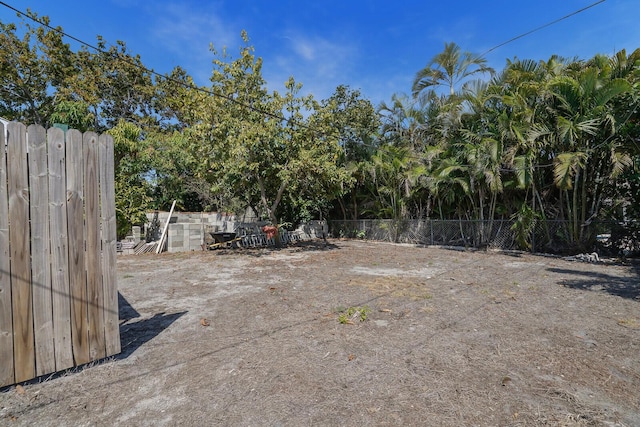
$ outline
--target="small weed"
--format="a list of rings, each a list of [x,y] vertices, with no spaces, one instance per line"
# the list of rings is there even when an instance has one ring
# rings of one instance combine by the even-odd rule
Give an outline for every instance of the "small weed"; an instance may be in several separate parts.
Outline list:
[[[341,314],[337,317],[340,324],[352,324],[356,321],[364,322],[371,310],[368,306],[356,307],[353,306],[346,309],[340,310]]]
[[[633,318],[625,318],[623,319],[618,319],[617,323],[622,326],[624,326],[633,329],[640,329],[640,322]]]
[[[134,276],[130,274],[126,274],[122,277],[125,279],[129,278],[133,278]]]
[[[503,292],[504,295],[509,298],[513,300],[516,300],[516,294],[514,292],[507,290]]]

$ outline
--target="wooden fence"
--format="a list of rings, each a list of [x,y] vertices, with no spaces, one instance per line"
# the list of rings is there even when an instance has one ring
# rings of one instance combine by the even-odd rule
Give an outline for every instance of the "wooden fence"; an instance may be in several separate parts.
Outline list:
[[[120,353],[116,275],[116,235],[113,140],[110,136],[72,130],[65,132],[57,128],[46,129],[33,125],[27,128],[19,122],[10,122],[5,126],[0,123],[0,387],[17,383]]]

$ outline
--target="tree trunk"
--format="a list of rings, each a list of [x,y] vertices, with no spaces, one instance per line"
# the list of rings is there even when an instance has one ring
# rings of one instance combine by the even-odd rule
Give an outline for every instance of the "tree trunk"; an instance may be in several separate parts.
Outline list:
[[[344,201],[342,197],[338,198],[338,200],[340,207],[343,217],[343,220],[346,221],[347,219],[347,214],[345,205]]]
[[[580,168],[577,168],[576,175],[574,181],[574,185],[572,199],[572,213],[573,235],[574,241],[579,241],[579,233],[578,224],[579,220],[578,199],[579,184],[581,175],[580,174]]]
[[[270,206],[268,200],[266,193],[264,182],[260,176],[257,176],[257,180],[260,188],[261,200],[266,211],[273,226],[278,227],[278,220],[276,215],[276,211],[279,204],[281,200],[283,194],[288,184],[286,180],[281,182],[281,183],[273,203]],[[281,242],[277,233],[274,239],[275,247],[281,247]]]
[[[358,220],[359,214],[358,210],[357,195],[357,190],[355,185],[352,189],[353,212],[353,220]]]

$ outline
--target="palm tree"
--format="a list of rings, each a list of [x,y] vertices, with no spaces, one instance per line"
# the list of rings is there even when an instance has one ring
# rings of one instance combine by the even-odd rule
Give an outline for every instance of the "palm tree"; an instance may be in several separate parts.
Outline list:
[[[393,94],[390,105],[383,101],[379,106],[377,110],[382,123],[381,130],[381,135],[385,142],[400,147],[409,147],[413,152],[418,153],[424,148],[428,135],[428,129],[432,104],[423,102],[424,99],[418,100],[414,100],[403,94]]]
[[[487,73],[493,74],[494,70],[486,65],[487,63],[486,59],[468,52],[464,51],[455,43],[445,43],[444,51],[434,56],[428,64],[416,74],[413,84],[412,91],[414,98],[420,96],[426,89],[438,86],[443,86],[448,87],[450,96],[454,96],[456,88],[470,77],[476,75]]]
[[[391,218],[395,220],[406,219],[409,213],[407,205],[419,185],[421,178],[425,176],[427,172],[426,168],[414,154],[407,148],[388,145],[379,148],[372,158],[370,171],[373,179],[373,189],[377,207],[377,212],[386,218]]]
[[[564,195],[563,201],[571,222],[571,237],[577,242],[582,242],[585,223],[597,214],[602,201],[602,182],[613,177],[622,170],[631,165],[631,157],[617,150],[615,137],[620,121],[613,107],[613,102],[616,97],[631,91],[631,85],[624,79],[612,77],[610,66],[597,57],[579,69],[568,72],[566,76],[558,77],[551,82],[555,100],[557,151],[554,161],[554,171],[555,183]]]
[[[550,84],[552,80],[565,74],[575,61],[553,55],[548,61],[522,60],[518,59],[508,60],[506,68],[492,80],[491,88],[499,96],[493,121],[497,127],[494,137],[501,141],[503,146],[505,167],[511,168],[511,173],[505,185],[511,189],[503,203],[513,218],[540,218],[549,242],[552,240],[547,227],[546,217],[556,217],[559,208],[550,167],[554,154],[557,150],[555,136],[556,124],[553,106],[554,96]],[[523,247],[531,247],[530,242],[525,242],[524,236],[531,237],[533,222],[517,220],[517,224],[523,225],[526,229],[516,230],[523,238],[520,242]]]
[[[443,153],[442,159],[438,161],[436,166],[431,170],[427,178],[427,183],[429,190],[433,196],[439,212],[440,219],[449,219],[449,214],[455,213],[461,220],[464,212],[468,212],[470,190],[470,186],[468,180],[468,167],[460,162],[454,157]],[[450,212],[451,208],[456,212]],[[445,208],[447,211],[445,215]]]

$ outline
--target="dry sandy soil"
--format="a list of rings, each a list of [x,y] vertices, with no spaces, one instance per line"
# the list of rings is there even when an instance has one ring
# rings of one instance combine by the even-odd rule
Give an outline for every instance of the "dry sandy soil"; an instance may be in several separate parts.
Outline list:
[[[159,426],[190,425],[293,426],[415,425],[431,426],[640,426],[640,279],[638,266],[603,262],[590,264],[553,257],[478,251],[474,252],[369,242],[330,240],[328,244],[310,242],[282,249],[232,250],[118,257],[122,355],[95,364],[0,391],[0,425],[104,425]]]

